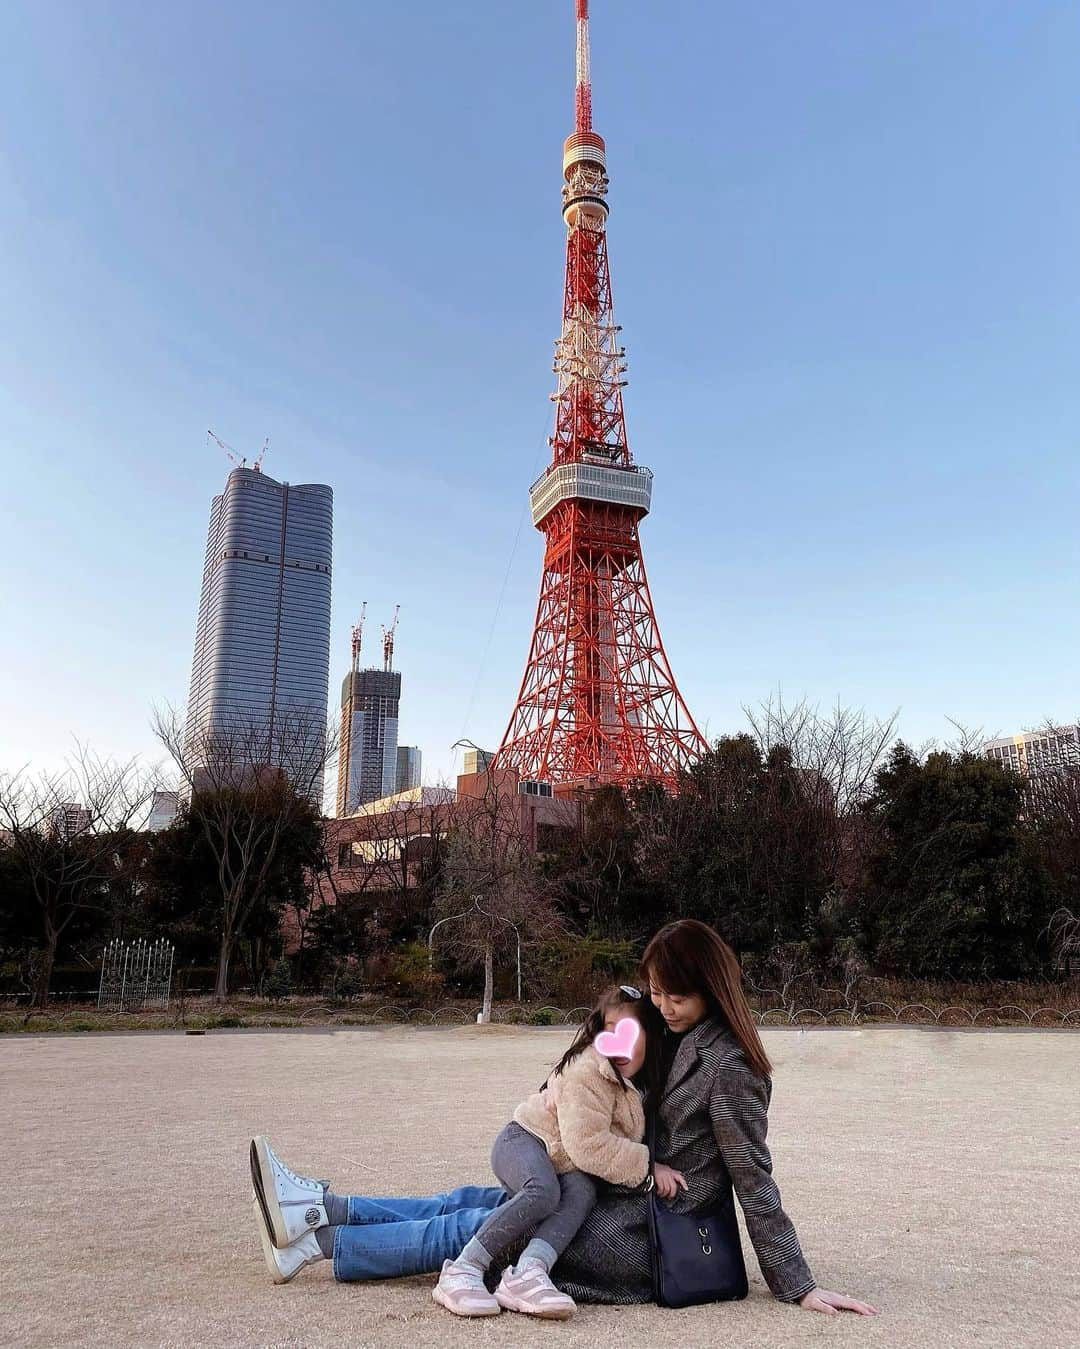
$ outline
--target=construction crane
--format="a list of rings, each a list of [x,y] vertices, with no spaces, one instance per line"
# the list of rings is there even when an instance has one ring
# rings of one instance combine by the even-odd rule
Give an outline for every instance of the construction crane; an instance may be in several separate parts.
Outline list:
[[[352,672],[356,673],[358,669],[358,664],[362,643],[363,630],[366,618],[367,601],[362,606],[359,622],[351,627],[351,633]]]
[[[234,450],[217,436],[212,430],[208,430],[207,434],[219,447],[236,467],[246,467],[246,458],[238,456]]]
[[[235,451],[211,430],[207,430],[207,434],[219,447],[236,467],[244,468],[248,465],[246,457],[239,456]],[[266,437],[258,456],[254,461],[252,467],[255,472],[261,472],[263,460],[269,449],[270,442],[269,437]]]
[[[400,604],[395,606],[394,618],[390,627],[382,626],[382,635],[384,662],[384,670],[391,671],[393,657],[395,636],[400,608]]]

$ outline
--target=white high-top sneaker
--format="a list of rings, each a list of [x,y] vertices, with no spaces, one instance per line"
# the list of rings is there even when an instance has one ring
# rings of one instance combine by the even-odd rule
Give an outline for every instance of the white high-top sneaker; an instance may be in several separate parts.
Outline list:
[[[250,1162],[253,1187],[274,1245],[284,1250],[306,1233],[328,1223],[323,1200],[325,1186],[319,1181],[297,1175],[282,1163],[271,1149],[266,1136],[257,1136],[250,1145]]]
[[[253,1207],[264,1257],[268,1270],[275,1284],[282,1285],[294,1278],[303,1268],[324,1258],[313,1231],[308,1230],[293,1243],[283,1249],[279,1249],[272,1243],[270,1231],[257,1195],[253,1193]]]

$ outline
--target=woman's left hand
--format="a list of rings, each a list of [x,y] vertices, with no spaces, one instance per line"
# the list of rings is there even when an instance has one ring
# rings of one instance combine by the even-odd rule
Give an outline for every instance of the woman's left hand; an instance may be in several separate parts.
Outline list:
[[[880,1314],[877,1308],[851,1297],[818,1288],[805,1295],[798,1303],[802,1308],[834,1316],[840,1310],[848,1310],[860,1315],[875,1315]]]

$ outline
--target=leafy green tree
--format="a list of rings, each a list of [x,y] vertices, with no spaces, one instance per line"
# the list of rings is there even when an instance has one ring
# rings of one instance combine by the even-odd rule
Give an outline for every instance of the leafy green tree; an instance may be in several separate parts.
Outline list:
[[[304,871],[317,864],[322,854],[321,820],[314,804],[321,796],[326,764],[335,747],[334,735],[305,709],[279,710],[264,723],[257,718],[246,725],[238,719],[225,728],[185,726],[173,710],[158,710],[153,721],[155,732],[172,759],[189,792],[186,821],[200,831],[215,868],[216,929],[219,939],[214,997],[222,1002],[228,995],[230,965],[243,938],[251,942],[258,910],[267,905],[280,912],[282,890],[303,883]]]
[[[89,913],[107,906],[109,888],[123,868],[125,846],[119,841],[129,837],[133,826],[145,813],[157,783],[156,770],[144,770],[134,759],[123,764],[101,758],[80,745],[62,772],[35,774],[25,768],[13,773],[0,773],[0,825],[6,845],[33,899],[35,911],[34,937],[36,974],[33,1001],[39,1007],[47,1004],[53,970],[63,942],[69,945],[81,926],[94,925]]]
[[[40,940],[38,915],[32,888],[25,870],[14,850],[0,844],[0,971],[5,985],[25,985],[28,991],[33,982],[34,952]]]
[[[788,748],[779,744],[766,750],[749,734],[723,738],[682,777],[677,795],[649,794],[638,803],[639,857],[644,876],[662,898],[660,906],[665,916],[699,918],[714,925],[740,951],[764,950],[777,942],[805,940],[835,883],[834,843],[838,823],[830,792],[822,792],[818,780],[796,765]]]
[[[1025,779],[1001,765],[973,752],[935,752],[922,759],[900,743],[880,771],[866,812],[878,835],[860,915],[864,941],[875,964],[888,971],[921,977],[968,978],[1010,978],[1031,975],[1044,967],[1047,951],[1042,937],[1054,908],[1054,896],[1024,817]]]
[[[662,922],[662,892],[644,877],[639,862],[639,813],[655,799],[643,788],[626,796],[617,786],[607,785],[590,792],[583,801],[580,830],[566,831],[556,848],[542,858],[543,873],[551,880],[557,900],[566,917],[579,931],[596,934],[600,938],[643,940]]]
[[[284,1000],[292,996],[293,989],[291,964],[288,959],[282,955],[274,964],[265,981],[265,993],[268,998],[275,1001]]]
[[[325,987],[331,995],[353,996],[362,981],[362,963],[372,952],[372,929],[376,927],[373,904],[378,902],[365,893],[360,895],[340,894],[335,902],[312,908],[307,924],[304,960],[308,979]],[[350,992],[343,992],[342,981],[346,971],[350,972]]]
[[[155,835],[147,868],[146,913],[149,925],[177,945],[177,965],[212,965],[220,944],[216,863],[202,831],[182,809],[171,826]]]
[[[183,962],[217,960],[216,998],[227,996],[230,967],[237,952],[246,955],[249,971],[256,980],[268,966],[271,955],[280,949],[280,918],[286,905],[306,903],[307,871],[320,863],[323,843],[321,817],[310,800],[297,794],[282,778],[246,789],[227,788],[197,793],[170,829],[158,834],[149,868],[152,891],[150,910],[159,927],[176,943]]]

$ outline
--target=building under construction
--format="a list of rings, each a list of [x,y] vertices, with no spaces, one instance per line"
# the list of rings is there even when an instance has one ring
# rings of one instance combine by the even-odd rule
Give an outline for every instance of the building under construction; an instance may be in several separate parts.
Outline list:
[[[420,785],[421,758],[419,748],[398,746],[398,725],[402,674],[392,668],[397,618],[396,610],[392,625],[383,629],[383,668],[359,668],[365,614],[352,629],[352,665],[342,684],[341,716],[336,813],[339,818],[352,815],[365,804]]]

